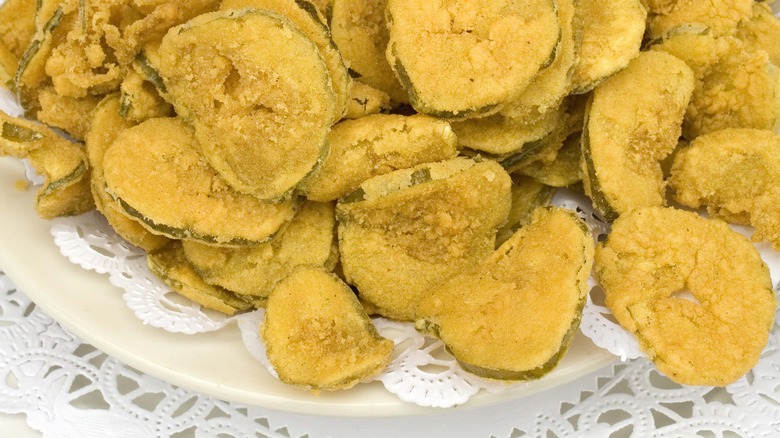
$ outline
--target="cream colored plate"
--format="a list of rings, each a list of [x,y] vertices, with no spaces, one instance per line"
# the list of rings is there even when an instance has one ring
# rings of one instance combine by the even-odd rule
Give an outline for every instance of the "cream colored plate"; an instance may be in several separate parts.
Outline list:
[[[176,385],[229,401],[293,412],[334,416],[398,416],[444,412],[440,409],[423,408],[403,402],[383,389],[380,383],[363,384],[346,391],[314,395],[275,380],[245,350],[237,327],[233,324],[217,332],[194,335],[174,334],[142,324],[124,304],[121,290],[111,285],[107,276],[84,270],[63,257],[51,239],[49,223],[38,218],[34,211],[35,187],[22,191],[15,188],[15,182],[25,179],[23,167],[19,161],[0,157],[0,267],[20,289],[63,326],[101,350],[148,374]],[[473,397],[464,407],[477,407],[523,397],[570,381],[615,361],[615,357],[593,345],[590,341],[579,333],[568,353],[556,370],[539,380],[513,388],[498,396],[484,392]]]

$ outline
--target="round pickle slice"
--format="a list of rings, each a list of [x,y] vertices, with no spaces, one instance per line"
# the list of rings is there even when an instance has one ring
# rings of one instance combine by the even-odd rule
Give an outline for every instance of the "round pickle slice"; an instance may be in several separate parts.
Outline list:
[[[303,184],[302,191],[309,199],[320,201],[336,200],[354,190],[364,181],[370,177],[388,173],[395,170],[408,168],[420,164],[454,158],[457,154],[455,135],[447,122],[430,116],[419,114],[408,116],[379,114],[341,122],[335,125],[328,136],[330,152],[319,171]]]
[[[194,126],[199,149],[225,181],[238,191],[251,194],[263,200],[278,201],[290,196],[293,190],[315,167],[327,151],[326,137],[336,114],[336,97],[332,88],[330,75],[317,46],[303,34],[287,19],[274,13],[252,9],[241,9],[204,14],[168,32],[160,45],[158,70],[177,113]]]
[[[186,259],[179,241],[172,243],[164,248],[151,252],[147,254],[147,264],[151,272],[179,294],[206,308],[229,315],[252,308],[252,304],[246,300],[224,289],[210,285],[203,281]]]
[[[393,342],[380,336],[352,290],[336,276],[326,271],[321,267],[301,266],[280,283],[269,296],[261,334],[265,344],[269,361],[283,382],[316,390],[331,390],[346,389],[381,372],[392,361]]]
[[[105,153],[103,163],[106,190],[120,209],[143,224],[150,232],[176,239],[193,239],[210,243],[238,245],[255,244],[269,239],[279,228],[293,217],[296,206],[295,200],[274,204],[263,202],[252,196],[236,192],[213,170],[195,148],[195,139],[190,128],[179,119],[160,118],[148,120],[121,133]]]
[[[662,207],[653,207],[635,210],[616,219],[607,240],[596,249],[595,274],[605,293],[606,303],[621,326],[637,336],[640,346],[661,372],[679,384],[723,386],[732,383],[750,370],[758,361],[772,328],[777,305],[768,270],[755,247],[742,235],[733,231],[722,221],[703,218],[691,212]],[[687,299],[683,292],[691,294],[693,299]]]
[[[461,118],[492,113],[500,110],[503,105],[519,96],[542,67],[547,65],[553,56],[560,37],[560,28],[553,0],[532,0],[470,1],[446,0],[434,2],[421,2],[414,0],[388,0],[386,14],[390,37],[386,57],[409,95],[412,106],[420,112],[447,118]]]
[[[694,74],[684,62],[672,56],[657,56],[659,52],[642,52],[626,69],[615,75],[594,90],[582,139],[584,186],[585,192],[593,201],[594,205],[609,222],[619,215],[636,207],[665,205],[665,184],[660,162],[674,150],[678,142],[684,113],[694,87]]]
[[[511,202],[511,179],[499,164],[493,161],[477,161],[465,158],[456,159],[396,171],[367,180],[353,193],[341,199],[337,206],[339,246],[343,271],[347,282],[357,287],[361,298],[377,306],[381,315],[401,320],[414,320],[416,303],[428,288],[462,271],[471,269],[494,251],[497,228],[507,220]]]
[[[780,190],[780,134],[764,130],[730,128],[700,136],[675,154],[669,181],[675,200],[688,207],[695,208],[706,207],[709,214],[733,223],[749,224],[755,227],[754,240],[767,239],[776,249],[780,249]]]
[[[121,101],[120,95],[115,93],[104,98],[93,111],[90,123],[90,128],[86,137],[86,150],[90,166],[90,186],[96,207],[103,215],[112,227],[119,235],[130,243],[147,251],[159,250],[170,241],[166,237],[151,233],[136,220],[130,217],[114,203],[113,199],[107,194],[103,170],[103,159],[106,151],[111,145],[121,132],[137,124],[127,120],[120,115]]]
[[[587,282],[593,261],[594,243],[587,226],[574,212],[554,207],[536,209],[529,224],[524,226],[473,271],[455,276],[429,290],[418,303],[416,328],[439,337],[465,370],[484,377],[506,380],[536,379],[552,370],[564,355],[577,331],[588,290]]]
[[[301,206],[294,218],[269,241],[258,245],[244,248],[228,248],[209,245],[194,241],[183,241],[182,244],[187,258],[199,274],[207,283],[223,287],[228,290],[255,298],[261,301],[266,299],[275,285],[289,274],[297,266],[306,264],[324,266],[328,269],[332,269],[337,261],[338,254],[335,244],[335,226],[334,207],[332,203],[321,203],[306,201]]]

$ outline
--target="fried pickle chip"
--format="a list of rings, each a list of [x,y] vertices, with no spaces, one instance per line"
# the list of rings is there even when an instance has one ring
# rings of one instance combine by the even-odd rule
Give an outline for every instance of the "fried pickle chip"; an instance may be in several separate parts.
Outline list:
[[[8,89],[12,89],[14,85],[13,83],[13,79],[16,69],[19,60],[11,53],[5,45],[0,42],[0,86]]]
[[[749,50],[754,51],[761,49],[765,50],[769,56],[770,61],[776,66],[780,66],[780,20],[773,13],[769,4],[761,2],[755,2],[752,7],[753,11],[752,17],[741,21],[738,26],[736,35],[745,45]]]
[[[636,209],[614,221],[607,241],[597,247],[595,263],[596,276],[604,290],[607,305],[621,326],[635,334],[643,351],[650,357],[660,371],[676,382],[683,384],[723,386],[733,382],[750,370],[758,361],[772,327],[777,303],[767,268],[753,245],[741,235],[733,231],[722,221],[703,218],[691,212],[662,207]],[[694,299],[688,300],[681,292],[689,292]]]
[[[295,270],[272,291],[267,304],[264,323],[261,330],[269,361],[283,382],[316,390],[334,390],[350,388],[361,381],[379,374],[391,361],[394,343],[380,335],[350,288],[337,277],[320,267],[302,266]]]
[[[151,118],[160,117],[168,117],[173,115],[173,109],[171,105],[161,97],[157,89],[153,83],[145,79],[144,75],[132,69],[124,78],[120,86],[121,98],[119,112],[121,116],[131,121],[138,123]]]
[[[103,159],[106,151],[111,145],[121,132],[130,128],[136,124],[123,118],[120,113],[121,108],[120,97],[117,93],[106,97],[101,101],[92,113],[89,130],[86,137],[86,150],[90,168],[90,186],[96,207],[105,217],[113,229],[123,238],[130,243],[143,249],[148,252],[160,249],[170,241],[166,237],[151,233],[136,220],[130,217],[116,205],[106,191],[106,185],[103,173]]]
[[[416,329],[439,336],[465,370],[484,377],[507,380],[536,379],[552,370],[564,355],[577,331],[588,290],[587,282],[593,261],[594,243],[586,224],[571,211],[550,207],[535,210],[530,223],[523,227],[472,272],[458,275],[430,289],[420,301],[416,309],[417,316]]]
[[[671,29],[684,25],[689,25],[693,24],[706,26],[712,35],[722,35],[733,33],[739,23],[752,17],[753,0],[712,0],[708,1],[688,0],[662,1],[650,0],[647,3],[650,14],[648,26],[649,36],[654,39],[662,36]]]
[[[241,9],[204,14],[168,32],[159,48],[159,73],[177,113],[193,124],[200,151],[229,185],[241,192],[251,194],[261,199],[276,201],[289,197],[293,190],[315,167],[327,151],[326,136],[334,120],[336,101],[329,74],[318,47],[285,18],[270,12],[251,9]]]
[[[303,34],[316,44],[329,73],[332,87],[336,100],[334,117],[336,121],[342,118],[346,113],[350,98],[351,79],[341,53],[336,46],[326,23],[326,19],[313,4],[306,0],[222,0],[220,10],[237,9],[249,7],[271,11],[279,14],[290,20]]]
[[[686,113],[683,125],[683,136],[690,140],[699,135],[726,128],[741,128],[774,129],[780,119],[780,73],[777,67],[770,63],[766,52],[760,50],[755,52],[748,50],[740,40],[730,36],[714,37],[708,34],[692,33],[682,33],[675,35],[652,47],[657,50],[665,51],[685,61],[693,70],[696,77],[696,85]]]
[[[47,125],[61,129],[75,139],[80,141],[84,140],[89,128],[90,115],[101,100],[99,97],[88,95],[81,98],[68,97],[57,94],[52,87],[43,87],[38,90],[38,103],[40,107],[36,113],[36,118]]]
[[[82,146],[67,140],[45,126],[19,118],[10,117],[0,110],[0,154],[28,160],[37,173],[44,175],[44,183],[37,193],[35,209],[40,217],[46,219],[62,216],[82,214],[95,208],[89,186],[89,168],[86,154]]]
[[[215,172],[195,148],[195,139],[191,129],[178,118],[159,118],[148,120],[121,133],[106,151],[103,160],[103,170],[107,191],[119,208],[144,225],[150,232],[176,239],[192,239],[210,243],[238,245],[255,244],[267,240],[285,223],[293,217],[296,205],[294,200],[276,204],[266,203],[252,196],[236,192]]]
[[[342,55],[348,63],[350,69],[358,80],[389,95],[394,103],[409,103],[409,97],[396,76],[389,63],[385,54],[389,39],[389,34],[385,18],[385,10],[389,0],[334,0],[330,22],[330,27],[333,39]]]
[[[390,38],[388,44],[387,59],[409,95],[410,102],[417,111],[447,118],[462,118],[496,112],[508,102],[520,96],[540,69],[550,62],[560,38],[560,29],[554,3],[550,0],[518,1],[514,0],[465,2],[450,0],[430,3],[411,0],[389,0],[386,12]]]
[[[353,81],[350,90],[350,98],[344,118],[349,119],[354,119],[373,114],[384,113],[389,112],[391,108],[391,103],[389,95],[382,91],[374,88],[359,81]]]
[[[778,190],[772,190],[780,186],[780,135],[766,130],[730,128],[700,136],[675,154],[669,181],[675,200],[688,207],[695,208],[706,207],[709,214],[733,223],[750,224],[756,228],[755,240],[767,239],[776,249],[780,249],[780,217],[774,204],[779,205]]]
[[[413,116],[391,115],[372,115],[353,120],[344,121],[334,126],[328,136],[330,151],[329,155],[318,172],[304,182],[301,191],[307,198],[318,201],[335,200],[355,190],[362,182],[371,177],[388,173],[395,170],[408,168],[422,163],[440,161],[453,158],[457,155],[455,135],[447,122],[430,116],[418,114]]]
[[[329,270],[333,269],[338,256],[335,239],[335,217],[332,203],[322,203],[305,201],[293,219],[286,225],[268,242],[244,248],[232,248],[218,247],[193,241],[182,241],[186,257],[206,282],[240,294],[255,297],[260,300],[265,300],[274,286],[293,271],[295,267],[302,265],[320,265]]]
[[[205,283],[194,270],[185,257],[180,242],[172,242],[166,247],[147,254],[147,265],[153,273],[176,292],[206,308],[229,315],[252,308],[252,304],[248,302],[241,297],[221,288]]]
[[[626,67],[632,59],[638,55],[645,30],[647,11],[640,0],[581,0],[575,3],[576,16],[575,21],[575,33],[581,33],[581,42],[578,54],[578,59],[572,74],[572,92],[580,94],[589,91],[608,77]]]
[[[614,220],[618,215],[637,207],[665,205],[665,184],[660,162],[673,151],[678,142],[683,116],[694,87],[694,74],[684,62],[672,56],[658,56],[661,52],[644,52],[632,61],[626,69],[615,75],[594,90],[589,113],[582,139],[583,167],[585,193],[592,199],[595,208],[609,221]]]
[[[566,139],[561,149],[557,151],[555,159],[550,163],[539,160],[530,163],[522,167],[518,171],[523,174],[530,176],[548,186],[557,187],[564,187],[572,185],[582,180],[583,174],[581,163],[582,158],[581,147],[581,133],[575,133]]]
[[[357,287],[361,298],[376,305],[382,315],[401,320],[413,320],[416,303],[426,289],[457,273],[473,268],[494,250],[497,228],[506,221],[511,201],[511,179],[498,163],[491,161],[477,161],[466,158],[456,158],[444,162],[425,164],[375,177],[364,182],[358,190],[340,200],[337,206],[338,233],[342,267],[347,282]]]
[[[519,174],[511,174],[512,181],[511,194],[512,202],[507,221],[504,225],[499,228],[496,238],[496,246],[501,245],[507,240],[521,227],[525,225],[530,221],[532,212],[537,208],[548,205],[555,193],[556,189],[546,185],[533,178]]]

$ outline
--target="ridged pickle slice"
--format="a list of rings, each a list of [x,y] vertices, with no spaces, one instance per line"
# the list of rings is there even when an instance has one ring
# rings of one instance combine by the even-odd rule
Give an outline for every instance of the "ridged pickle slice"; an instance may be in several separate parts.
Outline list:
[[[283,382],[316,390],[331,390],[346,389],[381,372],[392,361],[393,343],[379,334],[352,290],[336,276],[319,267],[301,266],[280,283],[271,293],[266,307],[265,320],[261,330],[269,361]]]
[[[640,346],[661,372],[679,384],[722,386],[732,383],[749,371],[757,362],[768,340],[778,303],[767,268],[755,247],[742,235],[730,229],[724,221],[702,218],[695,213],[666,207],[650,207],[632,211],[616,220],[606,241],[597,247],[595,263],[596,278],[604,289],[606,304],[622,327],[636,335]]]
[[[307,198],[318,201],[336,200],[354,190],[364,181],[371,177],[429,162],[435,162],[453,158],[457,155],[456,138],[450,126],[446,121],[426,115],[418,114],[410,116],[377,114],[339,123],[334,126],[328,136],[330,151],[321,168],[303,184],[301,191]]]
[[[700,135],[726,128],[748,128],[772,130],[780,126],[780,69],[769,61],[768,55],[764,50],[751,51],[737,38],[730,36],[715,37],[707,33],[692,32],[676,34],[653,46],[653,50],[665,51],[685,61],[694,71],[696,82],[695,88],[685,115],[682,134],[689,141]]]
[[[330,22],[330,29],[335,43],[349,65],[350,69],[357,80],[388,94],[394,103],[409,103],[409,97],[396,76],[385,55],[389,38],[385,15],[388,0],[334,0]]]
[[[194,126],[199,149],[221,176],[236,190],[270,201],[279,201],[289,197],[300,182],[316,167],[327,151],[326,136],[335,119],[337,101],[331,83],[330,75],[317,46],[286,18],[271,12],[252,9],[240,9],[204,14],[168,32],[160,45],[158,70],[177,113]]]
[[[351,79],[341,53],[336,46],[326,23],[326,19],[315,5],[306,0],[223,0],[220,5],[220,10],[248,8],[267,10],[280,14],[288,19],[307,37],[318,47],[323,60],[327,67],[336,100],[334,116],[334,120],[339,120],[345,115],[349,103],[351,83]]]
[[[87,156],[82,145],[70,142],[47,127],[24,119],[11,117],[0,110],[0,154],[27,160],[36,171],[44,176],[44,182],[36,196],[36,212],[41,218],[50,219],[60,216],[77,215],[93,209],[94,205],[89,185],[90,175]]]
[[[606,220],[614,220],[618,215],[637,207],[666,205],[665,184],[660,162],[674,150],[678,142],[684,113],[694,87],[694,74],[684,62],[672,56],[657,56],[659,52],[644,52],[632,61],[626,69],[613,76],[594,90],[582,138],[583,167],[585,192]]]
[[[516,98],[524,91],[538,71],[551,60],[560,37],[560,30],[554,2],[550,0],[517,1],[513,0],[489,1],[470,1],[447,0],[436,2],[420,2],[413,0],[389,0],[386,11],[390,38],[386,57],[409,95],[412,106],[420,112],[447,118],[463,118],[476,115],[486,115],[500,110],[507,102]]]
[[[675,154],[669,180],[675,200],[690,208],[706,207],[709,214],[733,223],[751,224],[755,228],[754,239],[759,241],[764,239],[771,243],[776,249],[780,249],[780,190],[780,134],[765,130],[729,128],[700,136]]]
[[[536,209],[530,221],[471,272],[459,274],[430,289],[419,302],[416,311],[418,318],[415,324],[417,329],[439,337],[465,370],[484,377],[506,380],[523,380],[539,378],[553,369],[564,355],[577,331],[588,290],[587,282],[593,261],[594,243],[587,226],[574,212],[554,207]]]
[[[608,77],[626,67],[630,61],[638,55],[645,31],[647,12],[641,0],[580,0],[575,3],[577,26],[575,30],[581,40],[578,55],[578,61],[572,74],[572,92],[581,94],[591,90]]]
[[[103,173],[103,159],[106,151],[121,132],[137,124],[127,120],[120,115],[121,103],[119,94],[113,94],[105,97],[93,111],[90,123],[90,128],[86,138],[86,150],[91,170],[90,177],[90,188],[97,208],[105,217],[113,229],[128,242],[150,252],[161,248],[169,242],[168,238],[150,232],[135,219],[128,216],[123,210],[118,207],[106,191],[106,185]]]
[[[184,255],[180,242],[174,242],[161,249],[153,251],[147,254],[147,264],[151,272],[179,294],[206,308],[229,315],[233,315],[237,312],[247,310],[253,307],[250,302],[222,288],[208,284],[202,280],[189,263]]]
[[[292,221],[287,224],[268,242],[244,248],[228,248],[209,245],[194,241],[183,241],[182,245],[186,256],[195,269],[207,283],[223,287],[228,290],[262,300],[266,299],[275,285],[300,265],[318,265],[330,270],[335,266],[338,256],[336,245],[334,207],[333,203],[321,203],[310,201],[304,201]]]
[[[142,223],[150,232],[176,239],[193,239],[209,243],[240,245],[254,244],[268,240],[279,228],[293,217],[297,203],[294,199],[283,203],[266,203],[252,196],[236,192],[217,174],[195,148],[195,139],[191,129],[179,118],[159,118],[148,120],[121,133],[104,154],[103,166],[106,189],[119,208]]]
[[[361,298],[377,306],[382,315],[401,320],[413,320],[415,306],[425,290],[451,276],[474,266],[491,254],[495,247],[495,238],[498,227],[506,221],[511,201],[511,179],[498,163],[491,161],[477,161],[466,158],[456,158],[442,162],[426,164],[371,178],[362,184],[358,190],[340,200],[337,206],[338,233],[342,267],[346,280],[358,288]]]

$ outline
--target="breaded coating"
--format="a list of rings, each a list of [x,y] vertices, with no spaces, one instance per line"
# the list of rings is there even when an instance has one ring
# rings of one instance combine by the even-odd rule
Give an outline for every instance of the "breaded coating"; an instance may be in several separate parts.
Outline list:
[[[507,240],[519,229],[530,221],[532,212],[538,207],[547,206],[555,193],[556,189],[546,185],[530,177],[519,174],[511,174],[512,181],[511,194],[512,199],[511,208],[506,223],[498,229],[496,240],[497,247],[502,244]]]
[[[337,277],[320,267],[301,266],[277,286],[269,297],[261,333],[266,348],[268,359],[282,382],[315,390],[336,390],[349,388],[362,381],[378,374],[392,361],[393,343],[379,334],[351,289]]]
[[[389,112],[391,108],[391,101],[389,95],[382,91],[374,88],[359,81],[353,81],[350,88],[350,98],[344,118],[349,119],[355,119],[369,115]]]
[[[531,177],[546,185],[554,187],[564,187],[572,185],[582,180],[583,174],[581,163],[582,159],[581,146],[581,133],[576,133],[569,136],[564,142],[563,146],[558,150],[554,160],[550,164],[540,160],[532,162],[518,169],[518,172]]]
[[[9,89],[13,88],[13,80],[18,62],[16,58],[8,49],[4,44],[0,43],[0,86]]]
[[[241,297],[221,288],[207,284],[198,275],[185,257],[180,241],[174,241],[165,247],[147,254],[147,264],[152,272],[174,291],[206,308],[214,310],[229,315],[252,308],[252,304]]]
[[[0,7],[0,45],[4,46],[13,56],[14,62],[17,63],[30,43],[35,32],[35,26],[36,4],[35,0],[6,0]]]
[[[36,118],[40,121],[50,126],[62,129],[76,140],[83,141],[88,133],[89,127],[90,115],[101,100],[98,96],[87,95],[81,98],[68,97],[57,94],[53,88],[49,87],[39,89],[38,100],[40,107],[36,113]]]
[[[613,224],[607,240],[596,249],[595,273],[606,295],[606,304],[621,326],[636,335],[642,349],[661,372],[680,384],[724,386],[732,383],[750,370],[758,361],[773,324],[777,303],[767,268],[756,249],[745,237],[733,231],[722,221],[702,218],[691,212],[661,207],[635,210],[618,218]],[[688,300],[681,292],[688,292],[694,299]]]
[[[121,116],[134,122],[139,123],[151,118],[160,117],[168,117],[173,116],[173,107],[163,99],[153,83],[149,81],[140,73],[135,70],[130,70],[124,78],[120,86],[121,98],[121,104],[119,110]]]
[[[50,219],[61,216],[78,215],[94,209],[94,205],[89,185],[89,167],[87,157],[82,145],[70,142],[45,126],[24,119],[11,117],[0,110],[0,155],[26,159],[35,170],[45,178],[36,195],[36,212],[42,219]]]
[[[741,21],[748,19],[752,16],[753,0],[710,0],[706,1],[694,0],[680,0],[672,1],[666,0],[662,2],[656,1],[647,1],[650,12],[648,29],[650,38],[660,38],[667,32],[679,26],[695,24],[707,26],[709,33],[717,36],[732,33]]]
[[[766,51],[769,56],[770,61],[776,66],[780,66],[780,20],[773,13],[769,4],[762,2],[755,2],[753,5],[753,15],[749,19],[745,19],[740,22],[738,26],[736,35],[745,45],[749,50],[754,51],[761,49]]]
[[[259,243],[269,239],[279,228],[293,217],[296,206],[295,200],[275,204],[265,203],[252,196],[238,193],[225,183],[195,149],[195,139],[191,129],[178,118],[159,118],[148,120],[121,133],[104,154],[103,167],[106,189],[118,207],[141,222],[150,232],[177,239],[194,239],[210,243],[240,245]]]
[[[335,237],[334,204],[305,201],[291,221],[287,224],[269,241],[258,245],[241,248],[218,247],[194,241],[182,241],[186,257],[198,273],[207,283],[219,286],[239,294],[252,297],[254,301],[263,301],[267,298],[274,286],[292,272],[299,265],[318,265],[330,270],[334,267],[338,256]]]
[[[337,205],[338,233],[342,267],[347,282],[358,288],[361,298],[378,306],[380,314],[399,320],[414,320],[416,303],[428,288],[455,274],[471,269],[491,254],[495,247],[495,238],[498,227],[506,221],[511,201],[511,179],[501,166],[492,161],[476,161],[465,158],[456,158],[445,162],[427,164],[371,178],[362,184],[357,191],[341,199]]]
[[[92,112],[89,129],[85,141],[87,155],[90,167],[90,186],[96,207],[103,215],[116,233],[130,243],[147,251],[153,251],[161,248],[169,242],[169,238],[151,233],[136,220],[130,217],[114,203],[113,199],[107,194],[103,170],[103,160],[105,153],[120,133],[137,124],[127,120],[120,115],[121,104],[119,95],[115,93],[104,98]]]
[[[769,62],[767,53],[761,50],[755,52],[748,50],[741,41],[731,36],[715,37],[708,34],[685,33],[672,36],[652,48],[670,53],[686,62],[693,70],[696,77],[696,86],[686,113],[683,125],[683,136],[690,140],[700,135],[726,128],[741,128],[774,129],[780,119],[780,70]]]
[[[560,37],[560,29],[554,3],[550,0],[519,1],[515,0],[480,1],[445,0],[434,2],[420,2],[413,0],[389,0],[386,11],[390,38],[387,50],[387,59],[409,95],[411,104],[417,111],[447,118],[462,118],[496,112],[508,102],[520,96],[537,72],[551,60]]]
[[[563,100],[570,90],[573,68],[577,62],[580,49],[582,32],[575,33],[575,0],[557,0],[556,5],[560,31],[560,40],[555,52],[555,59],[538,73],[521,96],[505,105],[501,112],[504,116],[516,119],[524,119],[537,117],[541,114],[549,113],[553,109],[561,105]]]
[[[580,94],[589,91],[608,77],[626,67],[631,60],[638,55],[644,34],[647,12],[641,0],[580,0],[575,3],[575,34],[581,38],[577,63],[572,74],[572,92]]]
[[[334,117],[336,121],[342,118],[345,114],[349,105],[351,80],[341,53],[332,39],[325,18],[313,4],[306,0],[222,0],[220,10],[247,8],[247,7],[271,11],[283,16],[288,19],[307,37],[319,48],[320,53],[329,73],[332,87],[336,100]]]
[[[694,87],[694,74],[683,61],[662,52],[644,52],[632,61],[626,69],[613,76],[594,90],[582,141],[584,185],[585,192],[592,200],[595,208],[609,221],[634,208],[665,205],[665,184],[660,162],[674,150],[678,142],[683,116]]]
[[[391,115],[372,115],[353,120],[347,120],[335,125],[328,135],[330,150],[329,155],[317,173],[303,183],[302,192],[308,199],[319,201],[335,200],[353,191],[364,181],[374,176],[385,174],[395,170],[409,168],[423,163],[440,161],[453,158],[457,155],[455,136],[448,122],[426,115],[419,114],[411,116]]]
[[[389,39],[389,34],[385,18],[385,10],[389,0],[334,0],[330,22],[331,33],[334,41],[348,64],[353,76],[362,82],[388,94],[394,103],[408,103],[410,98],[395,75],[385,55]]]
[[[765,130],[739,129],[732,128],[714,132],[698,137],[687,146],[675,154],[669,181],[675,199],[683,205],[693,208],[706,207],[709,214],[734,223],[749,224],[755,227],[754,241],[765,239],[780,251],[780,218],[778,214],[780,178],[780,134]]]
[[[572,211],[552,207],[535,209],[529,224],[523,227],[472,272],[460,274],[434,287],[424,294],[417,307],[416,329],[439,336],[464,369],[484,377],[507,380],[525,380],[539,378],[553,369],[564,355],[577,331],[588,290],[587,282],[593,262],[594,242],[586,224]]]
[[[318,164],[327,151],[326,136],[334,120],[337,102],[326,65],[317,46],[285,18],[274,13],[252,9],[240,9],[204,14],[189,22],[168,32],[159,49],[159,71],[177,114],[193,124],[198,142],[198,149],[228,184],[240,192],[250,194],[264,200],[277,201],[289,197],[295,188]]]

